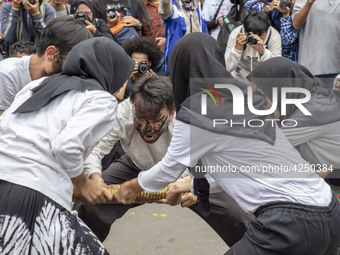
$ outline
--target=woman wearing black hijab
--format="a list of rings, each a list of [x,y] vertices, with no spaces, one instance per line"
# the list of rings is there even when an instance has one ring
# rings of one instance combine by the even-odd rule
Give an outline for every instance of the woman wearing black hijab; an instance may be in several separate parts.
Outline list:
[[[244,211],[254,213],[256,219],[251,222],[245,235],[225,254],[251,255],[300,254],[332,254],[337,248],[340,241],[340,205],[330,188],[323,179],[315,175],[308,164],[290,144],[280,129],[274,124],[272,128],[275,132],[269,132],[271,125],[256,128],[240,125],[222,128],[216,131],[212,128],[213,118],[235,119],[239,122],[242,118],[231,113],[233,100],[230,93],[221,90],[217,91],[221,98],[223,111],[216,111],[208,117],[199,114],[198,92],[192,96],[188,93],[190,78],[221,77],[223,64],[217,60],[217,42],[206,35],[193,33],[184,37],[176,44],[170,59],[170,77],[173,81],[175,101],[178,112],[170,147],[163,160],[148,171],[141,172],[137,179],[124,183],[116,196],[118,200],[124,203],[132,203],[140,190],[152,192],[160,190],[178,178],[187,167],[194,167],[195,172],[204,171],[208,172],[215,182],[210,182],[211,190],[216,187],[222,188],[237,202]],[[181,192],[190,190],[190,184],[180,188],[178,184],[171,186],[168,194],[172,203],[180,197]],[[289,170],[291,166],[305,165],[305,171],[296,173]],[[262,117],[253,115],[246,109],[243,117],[247,121]],[[264,109],[260,99],[253,103],[260,109]],[[209,99],[208,112],[214,109],[214,103]],[[202,167],[195,166],[199,159],[202,163]],[[221,85],[227,80],[218,79]],[[230,79],[230,83],[242,87]],[[199,53],[203,57],[194,57]],[[184,63],[188,63],[187,68]]]
[[[338,152],[340,145],[340,92],[321,87],[318,80],[313,78],[313,75],[303,66],[287,59],[278,57],[269,60],[261,64],[248,76],[254,87],[266,96],[269,103],[273,102],[272,88],[278,88],[277,116],[281,124],[283,120],[294,120],[292,124],[294,128],[282,126],[281,127],[286,136],[293,146],[297,147],[303,158],[317,167],[325,170],[317,173],[324,176],[331,171],[326,172],[326,168],[330,170],[340,169],[340,159]],[[310,100],[303,105],[311,115],[306,115],[298,108],[294,105],[288,105],[286,115],[282,115],[281,102],[281,90],[283,87],[287,88],[302,88],[308,90],[311,95]],[[305,97],[304,93],[290,93],[287,97],[298,99]],[[335,170],[331,175],[336,176],[338,170]]]
[[[93,38],[77,44],[69,53],[60,74],[31,82],[18,93],[10,108],[1,116],[0,123],[0,236],[2,254],[14,253],[19,254],[107,254],[105,248],[86,226],[70,210],[73,188],[72,182],[91,203],[104,202],[112,198],[102,184],[87,178],[83,172],[83,162],[97,142],[111,130],[115,117],[117,102],[112,94],[118,90],[130,75],[134,67],[134,62],[119,45],[106,38]]]
[[[111,32],[109,27],[104,19],[99,18],[94,16],[94,10],[92,2],[92,0],[71,0],[71,14],[74,14],[77,19],[81,19],[85,24],[86,22],[87,29],[91,32],[94,37],[99,37],[104,36],[108,38],[113,40],[113,36]],[[85,17],[82,15],[86,15]]]

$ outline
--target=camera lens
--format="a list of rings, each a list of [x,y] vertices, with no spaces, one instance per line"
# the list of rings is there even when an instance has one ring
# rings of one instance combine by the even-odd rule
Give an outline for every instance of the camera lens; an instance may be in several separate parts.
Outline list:
[[[248,35],[246,39],[246,44],[257,44],[257,39],[256,39],[250,35]]]
[[[139,63],[138,68],[138,72],[144,74],[150,70],[150,68],[148,64],[147,65],[146,61],[143,61]]]

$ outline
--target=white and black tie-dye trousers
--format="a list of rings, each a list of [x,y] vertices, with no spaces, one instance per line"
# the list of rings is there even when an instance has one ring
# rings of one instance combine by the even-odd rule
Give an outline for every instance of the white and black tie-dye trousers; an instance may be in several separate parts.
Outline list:
[[[91,231],[77,216],[76,212],[70,212],[49,198],[34,190],[25,187],[0,180],[0,255],[15,254],[21,255],[28,254],[41,254],[45,255],[54,254],[72,255],[77,254],[108,254],[103,245]]]

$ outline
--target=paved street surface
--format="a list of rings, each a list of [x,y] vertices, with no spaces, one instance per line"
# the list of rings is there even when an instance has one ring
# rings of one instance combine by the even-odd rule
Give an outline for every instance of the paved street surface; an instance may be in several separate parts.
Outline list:
[[[121,255],[222,255],[228,250],[227,246],[217,234],[198,216],[187,208],[181,208],[180,206],[172,207],[168,205],[152,204],[148,204],[129,210],[125,215],[112,226],[110,235],[104,243],[110,254]],[[340,187],[334,187],[337,195],[340,193]]]
[[[112,226],[110,235],[104,243],[110,254],[123,255],[216,255],[223,254],[227,251],[228,247],[218,235],[198,216],[187,208],[181,208],[180,206],[172,207],[168,205],[152,204],[147,204],[129,210],[125,215]]]

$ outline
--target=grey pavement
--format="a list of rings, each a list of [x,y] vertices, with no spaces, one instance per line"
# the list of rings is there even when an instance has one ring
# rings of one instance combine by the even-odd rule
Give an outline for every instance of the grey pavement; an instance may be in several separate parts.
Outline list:
[[[104,243],[105,246],[110,254],[123,255],[220,255],[225,253],[229,248],[218,235],[211,229],[209,225],[193,212],[186,208],[182,208],[179,206],[172,207],[168,205],[154,204],[146,204],[135,208],[131,209],[111,227],[111,231],[109,236]],[[340,193],[340,187],[332,186],[333,190],[338,194]]]
[[[224,254],[229,248],[218,235],[211,229],[209,225],[193,212],[186,208],[159,204],[146,204],[135,208],[131,209],[120,219],[112,225],[110,234],[104,243],[106,248],[110,254],[125,255],[197,255],[213,255]]]

